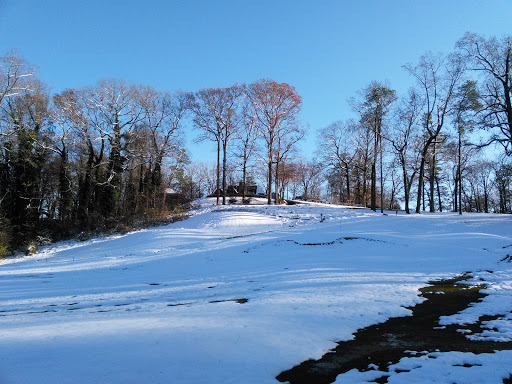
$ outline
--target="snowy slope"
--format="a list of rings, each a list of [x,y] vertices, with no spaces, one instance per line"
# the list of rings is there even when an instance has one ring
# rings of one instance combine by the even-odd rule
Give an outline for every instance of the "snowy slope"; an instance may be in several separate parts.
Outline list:
[[[185,221],[123,235],[80,242],[61,243],[43,248],[34,256],[1,261],[0,269],[0,383],[275,383],[278,374],[309,358],[319,358],[340,340],[349,340],[357,329],[411,312],[405,308],[419,302],[418,289],[433,279],[452,276],[468,271],[485,276],[489,286],[485,300],[455,316],[442,319],[446,323],[465,323],[486,313],[506,315],[490,325],[489,333],[471,336],[512,341],[512,264],[501,260],[512,253],[512,215],[468,214],[383,215],[369,211],[312,203],[293,206],[215,206],[212,199],[203,199]],[[428,382],[450,376],[447,382],[464,382],[469,377],[485,377],[487,382],[499,383],[512,372],[512,353],[505,351],[496,354],[470,356],[482,365],[458,370],[454,365],[473,354],[447,353],[435,360],[420,355],[414,364],[403,358],[402,365],[417,364],[418,370],[392,375],[388,382]],[[374,372],[350,372],[338,377],[337,382],[366,382]]]

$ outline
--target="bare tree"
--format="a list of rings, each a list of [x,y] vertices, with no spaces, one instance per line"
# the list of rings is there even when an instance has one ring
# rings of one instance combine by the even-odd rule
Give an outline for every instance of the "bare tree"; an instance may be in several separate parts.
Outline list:
[[[496,188],[498,193],[498,203],[495,209],[501,213],[512,212],[512,195],[511,191],[512,181],[512,164],[509,159],[503,157],[494,163],[495,183]]]
[[[408,71],[417,81],[423,95],[425,102],[422,121],[424,142],[420,150],[421,158],[418,180],[418,189],[416,209],[416,213],[421,213],[421,202],[425,176],[425,165],[430,151],[435,144],[448,116],[452,110],[454,94],[464,71],[464,66],[463,61],[459,55],[451,55],[444,58],[439,55],[435,55],[428,53],[420,58],[419,62],[416,66],[406,65],[405,67]],[[434,182],[431,177],[430,199],[430,210],[434,212],[433,195]],[[431,166],[435,168],[435,156],[432,161]],[[435,155],[435,147],[433,152]]]
[[[353,168],[356,179],[356,196],[355,203],[367,207],[368,201],[368,184],[369,168],[373,161],[376,154],[372,151],[373,141],[374,143],[371,127],[366,124],[359,123],[352,126],[354,132],[354,142],[356,147],[356,151]]]
[[[322,167],[320,163],[312,161],[305,161],[301,160],[297,163],[296,170],[296,178],[299,184],[302,191],[302,199],[307,201],[312,198],[314,199],[319,197],[319,193],[320,177],[322,173]]]
[[[468,80],[460,86],[459,86],[455,95],[455,107],[453,112],[454,116],[454,125],[457,132],[458,139],[457,168],[457,176],[455,179],[455,190],[458,191],[458,200],[459,204],[456,208],[462,215],[462,164],[463,138],[466,131],[471,131],[475,124],[475,122],[473,114],[481,109],[482,105],[480,103],[475,81]]]
[[[49,114],[49,93],[45,84],[35,77],[31,77],[26,89],[19,89],[16,95],[11,94],[5,97],[1,106],[1,111],[6,129],[9,134],[3,137],[0,148],[0,213],[6,217],[19,237],[13,240],[17,242],[22,238],[32,240],[41,218],[48,215],[47,197],[49,190],[45,185],[44,172],[49,169],[46,166],[51,154],[49,150],[51,136]]]
[[[242,126],[236,138],[237,144],[237,156],[241,162],[242,172],[242,200],[246,200],[247,184],[247,177],[249,161],[257,150],[256,140],[257,140],[261,132],[258,126],[258,121],[251,103],[245,98],[241,111],[241,122]]]
[[[217,178],[217,170],[215,165],[207,163],[204,163],[200,166],[204,174],[206,193],[207,195],[211,195],[216,192]]]
[[[346,202],[350,204],[351,198],[351,171],[355,158],[356,154],[353,136],[353,129],[350,122],[346,122],[338,121],[322,129],[319,134],[319,140],[320,140],[318,153],[323,163],[332,169],[334,174],[338,174],[339,176],[344,178],[346,187]],[[340,180],[340,186],[343,186],[343,180]],[[340,189],[340,200],[342,194]]]
[[[280,177],[281,174],[286,174],[286,172],[280,172],[282,164],[286,163],[286,162],[295,150],[295,144],[303,138],[305,134],[305,129],[300,128],[297,124],[288,124],[278,127],[275,142],[276,143],[274,152],[275,174],[274,180],[275,184],[276,198],[275,197],[276,204],[280,204],[282,199],[284,189],[283,178]],[[277,193],[280,191],[281,189],[281,193]]]
[[[143,109],[137,100],[139,88],[120,79],[106,79],[98,82],[94,87],[89,89],[87,93],[86,103],[93,126],[108,143],[109,154],[107,174],[101,181],[102,186],[101,211],[108,217],[112,217],[118,209],[122,190],[122,176],[126,168],[130,147],[136,139],[135,131],[143,116]],[[102,179],[98,177],[97,182]]]
[[[97,208],[97,200],[100,198],[95,193],[98,189],[99,174],[104,162],[106,142],[101,132],[94,127],[93,120],[96,110],[89,107],[87,102],[92,92],[92,87],[80,90],[67,89],[54,97],[54,102],[55,110],[54,114],[62,130],[69,130],[71,136],[74,142],[73,148],[78,158],[79,167],[78,172],[77,211],[77,216],[80,226],[84,227],[88,224],[91,211]]]
[[[17,96],[26,91],[30,91],[30,77],[35,76],[35,70],[27,61],[15,52],[9,52],[6,56],[0,57],[0,106],[6,98]]]
[[[402,180],[404,192],[404,202],[406,214],[410,213],[409,205],[410,195],[410,191],[415,177],[419,169],[418,158],[419,152],[417,149],[419,143],[418,130],[419,132],[418,121],[422,112],[423,102],[420,98],[415,90],[411,88],[407,98],[402,100],[396,111],[395,123],[392,127],[390,134],[383,137],[390,142],[392,146],[402,171]]]
[[[387,167],[387,173],[386,178],[390,180],[389,203],[389,209],[392,210],[397,209],[399,206],[397,202],[397,195],[403,187],[403,183],[400,183],[397,169],[397,158],[395,157]]]
[[[73,131],[73,127],[70,121],[70,116],[67,108],[69,107],[65,92],[61,95],[55,95],[53,98],[53,103],[51,111],[51,118],[58,128],[54,135],[50,148],[59,158],[59,206],[58,210],[61,221],[66,222],[70,219],[70,215],[72,206],[72,199],[73,193],[70,173],[69,154],[75,143],[76,137]]]
[[[281,162],[279,169],[279,173],[277,177],[279,181],[277,191],[279,201],[283,201],[287,196],[289,199],[289,189],[292,185],[292,194],[295,198],[297,190],[297,185],[299,184],[298,175],[298,164],[291,159],[286,159]]]
[[[457,46],[470,61],[473,69],[482,73],[484,78],[484,82],[481,93],[484,104],[482,111],[482,126],[497,130],[486,144],[495,142],[502,144],[508,155],[512,155],[512,36],[505,36],[500,40],[495,37],[485,38],[473,33],[467,33],[458,41]]]
[[[139,135],[144,137],[147,141],[146,145],[138,148],[140,152],[138,155],[144,165],[141,169],[141,175],[146,167],[149,193],[152,197],[151,206],[155,205],[156,194],[162,183],[162,164],[164,159],[171,157],[180,162],[186,160],[186,154],[184,151],[179,134],[183,118],[188,108],[190,99],[189,94],[179,92],[172,94],[168,92],[162,93],[155,90],[151,87],[139,87],[136,101],[142,108],[142,118],[137,128]]]
[[[235,85],[227,88],[212,88],[200,90],[194,94],[191,104],[191,109],[194,114],[194,122],[196,126],[203,131],[202,139],[207,139],[217,142],[217,204],[220,204],[220,186],[221,170],[220,166],[221,148],[223,155],[223,174],[222,178],[223,204],[226,204],[226,198],[227,188],[226,184],[227,166],[227,148],[229,143],[236,135],[239,127],[238,122],[237,109],[239,100],[243,93],[243,87]]]
[[[262,79],[248,86],[247,94],[253,106],[261,129],[262,137],[266,144],[267,178],[267,200],[269,205],[272,204],[272,190],[273,164],[277,162],[276,156],[276,146],[279,139],[284,140],[285,136],[283,134],[288,127],[295,125],[295,116],[299,112],[302,101],[300,95],[296,92],[295,88],[285,83],[278,83],[269,79]],[[276,189],[276,198],[278,192]]]
[[[374,145],[374,154],[371,169],[371,209],[376,211],[376,183],[377,175],[376,164],[380,153],[380,165],[381,203],[381,212],[383,212],[383,172],[382,161],[383,157],[382,148],[382,133],[384,122],[384,117],[388,112],[391,105],[396,99],[396,92],[387,86],[375,81],[374,81],[359,93],[361,100],[352,102],[354,109],[360,114],[362,123],[366,125],[371,129]]]

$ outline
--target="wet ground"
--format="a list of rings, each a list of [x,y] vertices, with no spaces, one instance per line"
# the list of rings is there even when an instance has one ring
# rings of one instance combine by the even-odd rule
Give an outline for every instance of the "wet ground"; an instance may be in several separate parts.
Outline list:
[[[482,332],[481,323],[494,317],[482,316],[477,323],[463,326],[459,325],[439,326],[439,317],[458,313],[485,296],[485,286],[462,284],[472,277],[468,272],[460,277],[430,282],[428,286],[420,289],[424,302],[409,308],[412,312],[412,316],[392,318],[385,322],[361,329],[355,334],[355,338],[349,341],[339,342],[337,347],[318,360],[308,360],[289,370],[283,372],[276,378],[281,382],[288,382],[292,384],[322,384],[333,383],[338,375],[349,371],[354,368],[363,371],[370,370],[369,365],[378,366],[379,370],[387,372],[390,365],[398,363],[401,358],[411,356],[410,351],[444,352],[453,351],[480,353],[491,353],[497,350],[512,350],[512,342],[473,341],[457,330],[463,328],[474,333]],[[374,381],[378,383],[387,383],[388,375],[384,375]],[[510,378],[503,383],[511,383]]]

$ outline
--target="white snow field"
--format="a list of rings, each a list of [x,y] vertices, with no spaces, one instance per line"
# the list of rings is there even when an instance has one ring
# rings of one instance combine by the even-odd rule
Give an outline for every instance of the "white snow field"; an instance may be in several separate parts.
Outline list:
[[[475,279],[485,278],[487,298],[458,314],[440,319],[445,324],[474,322],[484,314],[501,316],[488,324],[489,330],[470,338],[512,341],[512,263],[507,261],[512,253],[512,215],[442,213],[415,215],[374,213],[368,210],[309,203],[291,206],[240,205],[214,206],[214,199],[199,200],[188,220],[122,235],[79,242],[66,242],[44,247],[34,256],[0,260],[0,383],[223,383],[277,383],[276,375],[308,359],[318,359],[341,340],[350,340],[356,330],[392,317],[409,315],[411,311],[405,307],[421,302],[418,289],[434,279],[451,277],[471,270]],[[390,369],[388,383],[500,383],[512,373],[512,351],[499,351],[490,355],[456,352],[410,355]],[[354,370],[338,376],[336,383],[371,381],[380,376],[378,370],[363,372]]]

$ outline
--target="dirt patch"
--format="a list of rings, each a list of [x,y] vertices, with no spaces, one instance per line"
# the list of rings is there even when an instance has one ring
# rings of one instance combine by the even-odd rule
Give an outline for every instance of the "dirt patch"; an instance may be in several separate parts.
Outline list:
[[[246,298],[239,298],[237,299],[233,299],[217,300],[209,301],[209,303],[213,303],[230,302],[235,302],[239,304],[244,304],[248,302],[248,299]]]
[[[275,230],[271,231],[267,231],[255,233],[246,234],[242,235],[238,235],[230,236],[225,238],[226,240],[233,239],[242,238],[259,235],[264,234],[266,234],[276,232]]]
[[[187,303],[178,303],[172,304],[168,304],[166,305],[170,307],[183,306],[191,305],[194,303],[189,302]]]
[[[348,241],[359,240],[371,242],[375,242],[389,244],[394,244],[387,241],[369,238],[361,237],[341,237],[334,240],[328,242],[308,243],[301,243],[297,241],[293,240],[275,240],[264,244],[260,244],[243,251],[243,253],[248,253],[255,249],[261,248],[262,246],[273,245],[279,246],[284,243],[292,244],[298,246],[304,246],[308,247],[313,246],[330,246],[338,244],[343,244],[343,241]],[[252,235],[234,236],[236,237],[253,236]]]
[[[388,243],[390,243],[386,241],[369,238],[359,237],[340,237],[342,238],[338,238],[333,241],[329,242],[313,243],[300,243],[296,241],[290,240],[288,241],[291,241],[295,244],[301,246],[325,246],[332,245],[337,243],[339,244],[343,244],[343,240],[347,241],[356,240],[361,240],[371,242]]]
[[[512,255],[507,254],[503,259],[500,260],[503,262],[511,262],[512,260]]]
[[[338,375],[355,368],[361,371],[368,371],[370,363],[378,367],[380,371],[387,372],[390,365],[398,363],[401,358],[410,356],[409,351],[445,352],[454,351],[481,353],[491,353],[497,350],[512,350],[512,342],[473,341],[457,330],[463,328],[475,333],[482,331],[481,322],[488,319],[482,318],[470,327],[458,325],[439,326],[439,317],[456,314],[486,296],[483,285],[472,286],[459,283],[472,277],[467,273],[457,278],[433,281],[428,286],[420,289],[421,295],[427,300],[410,308],[413,316],[392,318],[388,321],[358,330],[353,340],[338,343],[337,347],[318,360],[309,360],[277,376],[277,380],[294,384],[304,384],[308,383],[323,384],[333,383]],[[380,383],[387,383],[387,374],[374,381]]]

